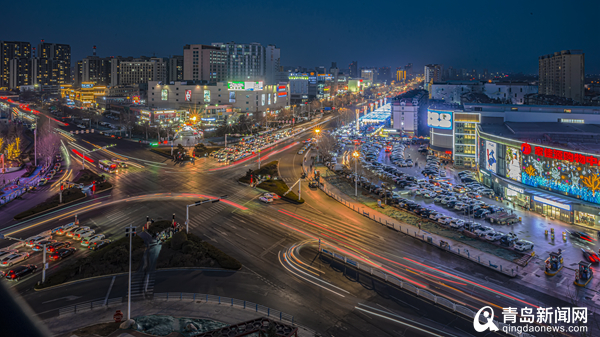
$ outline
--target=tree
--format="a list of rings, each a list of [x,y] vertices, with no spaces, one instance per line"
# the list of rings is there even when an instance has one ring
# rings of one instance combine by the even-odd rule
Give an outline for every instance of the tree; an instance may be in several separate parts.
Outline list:
[[[329,161],[332,157],[331,153],[335,148],[337,141],[334,137],[327,133],[322,133],[318,137],[318,151],[320,156],[324,162]]]
[[[37,154],[38,158],[43,159],[44,163],[50,163],[53,157],[58,153],[60,146],[60,136],[56,133],[55,128],[56,123],[52,120],[44,118],[40,118],[38,121],[37,132],[37,140],[36,144],[37,150]]]

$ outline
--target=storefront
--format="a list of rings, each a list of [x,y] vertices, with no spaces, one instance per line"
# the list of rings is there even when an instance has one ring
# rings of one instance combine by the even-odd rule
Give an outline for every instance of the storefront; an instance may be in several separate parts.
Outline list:
[[[516,205],[523,207],[527,209],[531,206],[531,197],[525,193],[525,189],[509,184],[504,187],[504,195],[506,200]]]
[[[572,213],[572,205],[566,201],[559,198],[553,197],[545,194],[543,195],[536,195],[541,193],[534,192],[531,203],[531,210],[537,213],[544,215],[553,219],[559,220],[568,223],[574,223],[571,217]]]

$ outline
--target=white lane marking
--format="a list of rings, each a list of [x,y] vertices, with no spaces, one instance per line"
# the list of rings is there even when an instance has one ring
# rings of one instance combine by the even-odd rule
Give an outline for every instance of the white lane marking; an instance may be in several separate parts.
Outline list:
[[[116,276],[113,276],[111,283],[108,290],[105,298],[104,305],[107,305],[107,302],[111,291],[116,278]]]

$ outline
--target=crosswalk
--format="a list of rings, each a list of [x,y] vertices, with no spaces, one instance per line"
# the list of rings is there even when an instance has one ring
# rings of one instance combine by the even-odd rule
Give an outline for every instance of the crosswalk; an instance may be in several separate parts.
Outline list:
[[[205,208],[207,209],[202,209],[202,205],[196,208],[200,210],[198,214],[190,219],[189,227],[194,228],[200,225],[209,221],[213,218],[227,206],[222,203],[217,203],[213,204],[209,204],[212,205]]]
[[[147,273],[141,272],[137,272],[132,275],[131,288],[131,301],[139,300],[143,300],[147,298],[151,298],[153,293],[155,280],[154,281],[155,272]]]

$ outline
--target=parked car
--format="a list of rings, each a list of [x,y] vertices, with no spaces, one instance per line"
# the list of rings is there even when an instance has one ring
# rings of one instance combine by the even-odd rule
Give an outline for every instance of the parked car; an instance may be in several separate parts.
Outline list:
[[[66,236],[71,237],[75,237],[76,235],[84,232],[90,230],[90,227],[86,226],[83,226],[66,232]]]
[[[44,247],[44,245],[49,245],[53,243],[57,242],[57,240],[44,240],[39,242],[34,246],[32,248],[33,251],[43,251]]]
[[[71,242],[65,241],[61,241],[54,243],[46,247],[47,252],[52,253],[60,249],[69,247],[71,246]]]
[[[452,219],[452,221],[450,223],[450,227],[454,229],[459,229],[463,227],[465,222],[463,220],[459,219]]]
[[[81,240],[85,238],[93,236],[95,234],[95,230],[91,229],[89,230],[83,231],[73,236],[73,239],[76,240]]]
[[[501,239],[505,234],[502,232],[498,232],[492,231],[487,234],[485,238],[489,241],[496,241]]]
[[[64,230],[71,228],[75,226],[75,222],[72,222],[61,226],[59,226],[51,230],[51,234],[56,234],[63,235],[58,233],[61,229]]]
[[[57,250],[57,251],[50,255],[50,260],[55,261],[57,261],[64,258],[74,254],[76,250],[76,249],[71,247],[69,248],[62,248]]]
[[[481,228],[475,230],[474,232],[480,237],[485,236],[489,233],[494,231],[494,229],[492,227],[488,226],[481,226]]]
[[[15,267],[11,269],[6,272],[4,277],[8,280],[11,281],[20,281],[20,280],[28,275],[33,274],[37,270],[37,266],[33,265],[34,264],[31,264],[27,265],[23,265]]]
[[[25,245],[28,247],[32,247],[42,241],[49,240],[52,238],[50,234],[39,234],[41,235],[34,236],[29,238],[25,240]]]
[[[515,250],[520,251],[525,251],[533,249],[534,245],[533,242],[525,240],[517,240],[515,243]]]
[[[69,232],[76,230],[80,226],[73,224],[73,225],[66,227],[58,229],[59,230],[55,233],[58,235],[65,235]],[[70,225],[69,223],[68,225]]]
[[[515,242],[517,239],[516,235],[512,233],[510,233],[505,235],[501,238],[500,239],[500,244],[507,247],[511,247]]]

